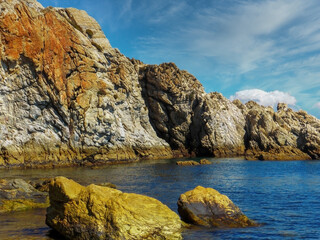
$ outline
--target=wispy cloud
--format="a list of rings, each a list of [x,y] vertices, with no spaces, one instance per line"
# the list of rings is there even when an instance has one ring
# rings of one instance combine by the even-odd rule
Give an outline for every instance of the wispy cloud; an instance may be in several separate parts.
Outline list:
[[[305,26],[292,26],[296,28],[291,30],[290,26],[294,20],[303,17],[303,13],[314,5],[314,1],[288,0],[274,0],[272,1],[242,1],[229,10],[225,9],[222,11],[213,7],[200,9],[192,14],[186,19],[179,19],[173,23],[171,27],[165,31],[163,35],[158,36],[165,42],[172,42],[172,49],[162,48],[162,51],[175,51],[176,42],[180,41],[180,47],[186,51],[204,57],[211,57],[215,60],[234,65],[236,67],[239,74],[245,73],[253,70],[264,64],[274,63],[278,57],[288,54],[288,50],[294,47],[293,51],[297,50],[293,40],[289,40],[293,43],[288,45],[288,40],[292,38],[292,34],[301,29],[305,31],[304,35],[310,34],[316,31],[315,25],[307,26],[314,28],[307,32]],[[278,38],[279,33],[283,38]],[[304,34],[299,34],[301,39]],[[186,8],[186,2],[183,7]]]
[[[315,105],[316,108],[320,110],[320,102],[317,102]]]
[[[183,66],[198,76],[205,84],[206,89],[211,89],[228,92],[251,88],[256,88],[271,91],[279,86],[285,91],[295,96],[301,107],[307,108],[315,104],[319,98],[308,90],[320,88],[320,14],[320,3],[315,0],[304,1],[300,0],[267,0],[263,1],[234,1],[230,8],[226,5],[217,7],[213,4],[206,8],[198,9],[185,19],[177,19],[170,27],[160,34],[154,33],[149,37],[157,40],[157,44],[143,44],[149,41],[147,36],[137,45],[144,46],[137,52],[143,58],[152,60],[155,56],[166,61],[168,55]]]
[[[240,74],[256,69],[261,64],[266,64],[274,61],[273,57],[278,53],[275,47],[277,43],[273,35],[284,28],[290,21],[299,15],[309,5],[301,3],[303,1],[264,1],[254,2],[250,1],[234,6],[234,8],[227,12],[217,12],[212,9],[198,14],[194,20],[192,26],[189,27],[186,39],[191,39],[192,44],[188,45],[197,53],[210,57],[216,57],[219,61],[234,64]]]

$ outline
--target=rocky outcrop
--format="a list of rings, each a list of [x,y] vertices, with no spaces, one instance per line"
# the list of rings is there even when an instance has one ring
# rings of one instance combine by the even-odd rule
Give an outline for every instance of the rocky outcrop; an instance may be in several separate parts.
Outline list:
[[[178,202],[178,211],[180,215],[182,220],[188,223],[209,227],[243,227],[256,226],[258,225],[244,215],[238,207],[225,195],[221,194],[217,191],[211,188],[206,188],[199,186],[194,189],[185,193],[180,195]]]
[[[50,206],[47,210],[46,223],[51,227],[69,239],[182,239],[180,231],[181,231],[182,223],[178,215],[157,200],[143,195],[124,193],[115,189],[93,185],[84,187],[71,180],[62,177],[58,177],[51,183],[49,192],[50,200]]]
[[[192,160],[187,160],[189,161],[178,161],[177,160],[176,165],[183,166],[195,166],[200,165],[200,163],[196,161]]]
[[[244,127],[245,121],[243,116],[238,108],[228,100],[218,93],[205,94],[203,87],[197,79],[186,71],[179,70],[176,65],[172,63],[157,65],[142,65],[138,63],[139,69],[139,77],[144,99],[149,110],[149,114],[151,122],[157,132],[158,136],[164,139],[169,143],[173,150],[181,151],[184,156],[189,154],[194,155],[227,156],[244,154]]]
[[[265,107],[261,106],[256,103],[251,101],[244,105],[238,102],[234,103],[242,110],[244,115],[246,118],[246,134],[245,138],[246,146],[246,157],[249,159],[274,160],[294,160],[319,159],[320,135],[320,121],[314,117],[301,110],[296,113],[285,104],[278,104],[277,113],[270,107]]]
[[[183,166],[190,166],[205,165],[211,164],[212,163],[208,160],[206,159],[202,159],[198,162],[194,160],[178,161],[177,160],[176,165]]]
[[[132,63],[116,49],[112,48],[97,22],[83,11],[72,9],[44,8],[34,0],[6,0],[0,2],[1,11],[0,20],[0,125],[0,166],[28,166],[81,164],[85,162],[102,162],[126,160],[135,160],[141,158],[167,158],[172,156],[169,145],[156,135],[149,121],[148,110],[142,97],[137,73]]]
[[[225,157],[246,155],[248,159],[320,159],[320,121],[302,111],[294,112],[281,104],[277,112],[253,103],[244,105],[237,101],[231,102],[219,93],[206,93],[198,80],[187,72],[179,69],[175,64],[147,65],[138,60],[127,58],[116,49],[112,48],[97,22],[84,11],[71,8],[44,8],[35,0],[1,0],[0,9],[0,167],[40,167],[70,165],[91,165],[151,158],[165,158],[191,156],[206,156]]]
[[[44,208],[48,207],[49,203],[48,198],[48,194],[44,192],[40,191],[36,189],[31,185],[25,181],[21,179],[0,179],[0,213],[4,213],[8,212],[29,210],[35,208]]]

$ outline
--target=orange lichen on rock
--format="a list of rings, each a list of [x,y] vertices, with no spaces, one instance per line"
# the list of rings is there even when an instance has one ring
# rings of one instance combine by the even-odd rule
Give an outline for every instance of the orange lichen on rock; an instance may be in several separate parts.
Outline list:
[[[67,80],[67,74],[75,70],[77,66],[74,62],[72,56],[76,56],[72,52],[80,53],[85,54],[85,49],[79,43],[79,37],[75,32],[74,28],[63,18],[55,11],[51,9],[45,9],[43,14],[37,13],[35,9],[29,8],[23,2],[15,6],[16,11],[4,16],[0,24],[0,29],[2,37],[2,42],[5,47],[4,56],[11,61],[18,61],[21,56],[31,59],[37,68],[37,72],[45,75],[49,83],[53,83],[55,90],[52,94],[57,94],[60,101],[62,101],[63,105],[67,105],[68,98],[73,97],[70,85],[76,88],[80,85],[85,90],[92,88],[97,78],[96,73],[83,71],[80,76],[81,83],[79,84],[79,78],[71,78]],[[89,65],[84,62],[86,67]],[[89,62],[90,58],[85,61]]]

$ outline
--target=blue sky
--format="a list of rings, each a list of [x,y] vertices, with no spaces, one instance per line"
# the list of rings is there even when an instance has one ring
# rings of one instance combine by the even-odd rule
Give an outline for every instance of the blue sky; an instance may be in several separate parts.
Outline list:
[[[128,57],[133,57],[149,64],[158,64],[164,62],[175,62],[180,68],[188,71],[197,77],[204,86],[207,92],[216,91],[223,93],[227,98],[239,98],[243,101],[254,99],[265,105],[273,105],[278,101],[288,102],[295,110],[302,108],[320,119],[320,0],[196,0],[160,0],[92,0],[39,0],[44,6],[67,7],[73,7],[85,10],[99,22],[112,46],[117,48]]]

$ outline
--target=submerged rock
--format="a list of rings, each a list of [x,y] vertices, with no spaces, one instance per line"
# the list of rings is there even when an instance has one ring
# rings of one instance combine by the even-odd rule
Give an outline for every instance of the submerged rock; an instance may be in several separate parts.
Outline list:
[[[176,165],[183,166],[189,166],[200,165],[200,163],[193,160],[188,160],[190,161],[178,161],[177,160]]]
[[[16,211],[21,211],[36,208],[45,208],[49,206],[48,194],[39,191],[25,181],[21,179],[0,179],[0,213]]]
[[[243,227],[256,226],[257,224],[244,215],[238,207],[225,195],[221,194],[217,191],[211,188],[206,188],[199,186],[194,189],[185,193],[180,195],[178,202],[178,211],[180,215],[182,220],[188,223],[198,225],[210,227]]]
[[[50,189],[49,193],[50,199],[50,206],[47,210],[46,221],[47,225],[58,231],[62,235],[70,239],[182,239],[180,231],[182,226],[182,222],[177,214],[172,211],[166,206],[157,200],[146,196],[130,193],[124,193],[118,190],[107,187],[103,187],[95,185],[91,185],[84,187],[73,181],[63,177],[56,177],[50,185]]]
[[[201,159],[200,162],[201,165],[208,165],[212,164],[209,160],[205,159]]]
[[[183,166],[192,166],[203,165],[207,165],[212,164],[209,160],[205,159],[201,159],[200,162],[199,162],[192,160],[182,161],[178,161],[177,160],[176,165]]]

